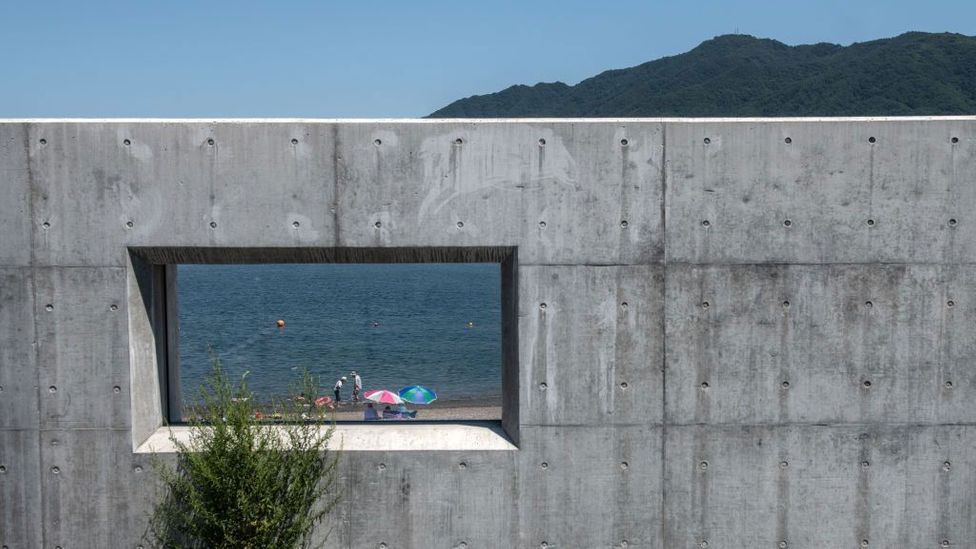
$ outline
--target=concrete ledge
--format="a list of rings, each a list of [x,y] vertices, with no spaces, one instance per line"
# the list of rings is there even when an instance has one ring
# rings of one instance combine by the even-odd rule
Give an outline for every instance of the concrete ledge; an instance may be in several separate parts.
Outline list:
[[[366,451],[485,451],[518,449],[507,436],[498,421],[481,421],[477,422],[451,423],[432,422],[424,423],[395,423],[391,422],[371,424],[360,423],[338,424],[329,445],[328,450],[345,452]],[[177,453],[171,436],[183,443],[190,443],[192,427],[187,426],[160,427],[135,450],[135,454],[162,453]],[[322,432],[329,429],[330,425],[321,425]],[[274,425],[269,429],[278,429]]]

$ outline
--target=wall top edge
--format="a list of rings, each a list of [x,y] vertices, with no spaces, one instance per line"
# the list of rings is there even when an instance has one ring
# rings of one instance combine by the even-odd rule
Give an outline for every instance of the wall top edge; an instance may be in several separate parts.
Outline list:
[[[735,123],[810,122],[885,122],[908,121],[976,121],[976,115],[968,116],[915,116],[893,117],[800,117],[686,118],[675,117],[669,118],[448,118],[444,119],[410,118],[0,118],[0,124],[110,123],[127,124],[137,123],[164,124],[185,123],[208,124],[232,124],[237,123],[260,124],[283,124],[287,123],[318,124],[441,124],[488,124],[539,123],[553,124],[592,123],[614,124],[623,123]]]

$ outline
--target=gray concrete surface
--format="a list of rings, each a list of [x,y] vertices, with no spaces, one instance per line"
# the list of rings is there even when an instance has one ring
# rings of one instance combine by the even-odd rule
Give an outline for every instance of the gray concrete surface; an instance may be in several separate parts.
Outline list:
[[[511,441],[489,451],[451,432],[416,451],[369,446],[367,436],[341,456],[343,502],[317,535],[330,534],[327,547],[759,548],[976,547],[976,336],[976,117],[893,119],[307,121],[0,120],[0,542],[6,547],[139,547],[156,488],[143,444],[162,433],[167,382],[157,374],[151,297],[144,294],[149,262],[296,259],[324,261],[421,259],[491,257],[514,267],[504,281],[506,394],[503,425]]]

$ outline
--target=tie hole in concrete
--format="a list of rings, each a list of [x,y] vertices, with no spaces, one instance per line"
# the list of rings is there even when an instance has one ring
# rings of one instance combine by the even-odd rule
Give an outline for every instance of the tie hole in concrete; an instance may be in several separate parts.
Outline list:
[[[626,139],[621,139],[620,144],[625,147],[629,145],[629,141]]]
[[[539,146],[542,147],[546,145],[546,141],[544,138],[540,138],[538,141]]]
[[[711,224],[709,220],[706,219],[701,221],[701,225],[706,228],[710,227]]]
[[[791,220],[792,219],[785,219],[783,222],[784,227],[788,227],[787,228],[791,227],[793,223]]]
[[[952,137],[951,139],[951,143],[956,144],[959,142],[959,138],[957,137]]]
[[[711,143],[711,139],[709,137],[705,137],[703,141],[703,142],[705,145],[709,145]]]
[[[45,138],[41,138],[40,140],[39,138],[39,144],[42,145],[42,146],[47,144],[47,140]]]
[[[948,225],[951,227],[955,227],[957,224],[957,220],[954,218],[950,218],[948,221]]]
[[[792,143],[792,139],[790,137],[786,137],[784,140],[784,141],[786,144],[790,144]]]
[[[867,219],[866,223],[867,225],[867,226],[871,227],[875,226],[876,223],[874,219]]]
[[[215,221],[211,221],[209,224],[209,225],[211,229],[215,229],[217,228],[217,224]]]
[[[208,146],[214,146],[215,144],[215,140],[212,138],[208,138],[207,141]]]
[[[872,144],[876,143],[876,138],[873,136],[872,136],[868,138],[868,142]]]

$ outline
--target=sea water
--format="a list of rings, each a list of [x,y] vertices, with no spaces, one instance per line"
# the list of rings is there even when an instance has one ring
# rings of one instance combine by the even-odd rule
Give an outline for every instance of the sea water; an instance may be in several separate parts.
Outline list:
[[[349,377],[342,396],[349,399],[352,387],[351,370],[361,373],[365,390],[384,389],[395,391],[407,385],[420,384],[435,390],[441,399],[496,398],[501,394],[501,320],[500,269],[498,264],[269,264],[261,265],[179,265],[177,276],[181,389],[186,405],[199,402],[199,389],[211,367],[211,354],[219,358],[225,371],[235,380],[246,372],[249,388],[262,400],[287,396],[305,367],[320,380],[323,394],[332,395],[332,386],[341,375]],[[275,325],[281,319],[285,327]]]

